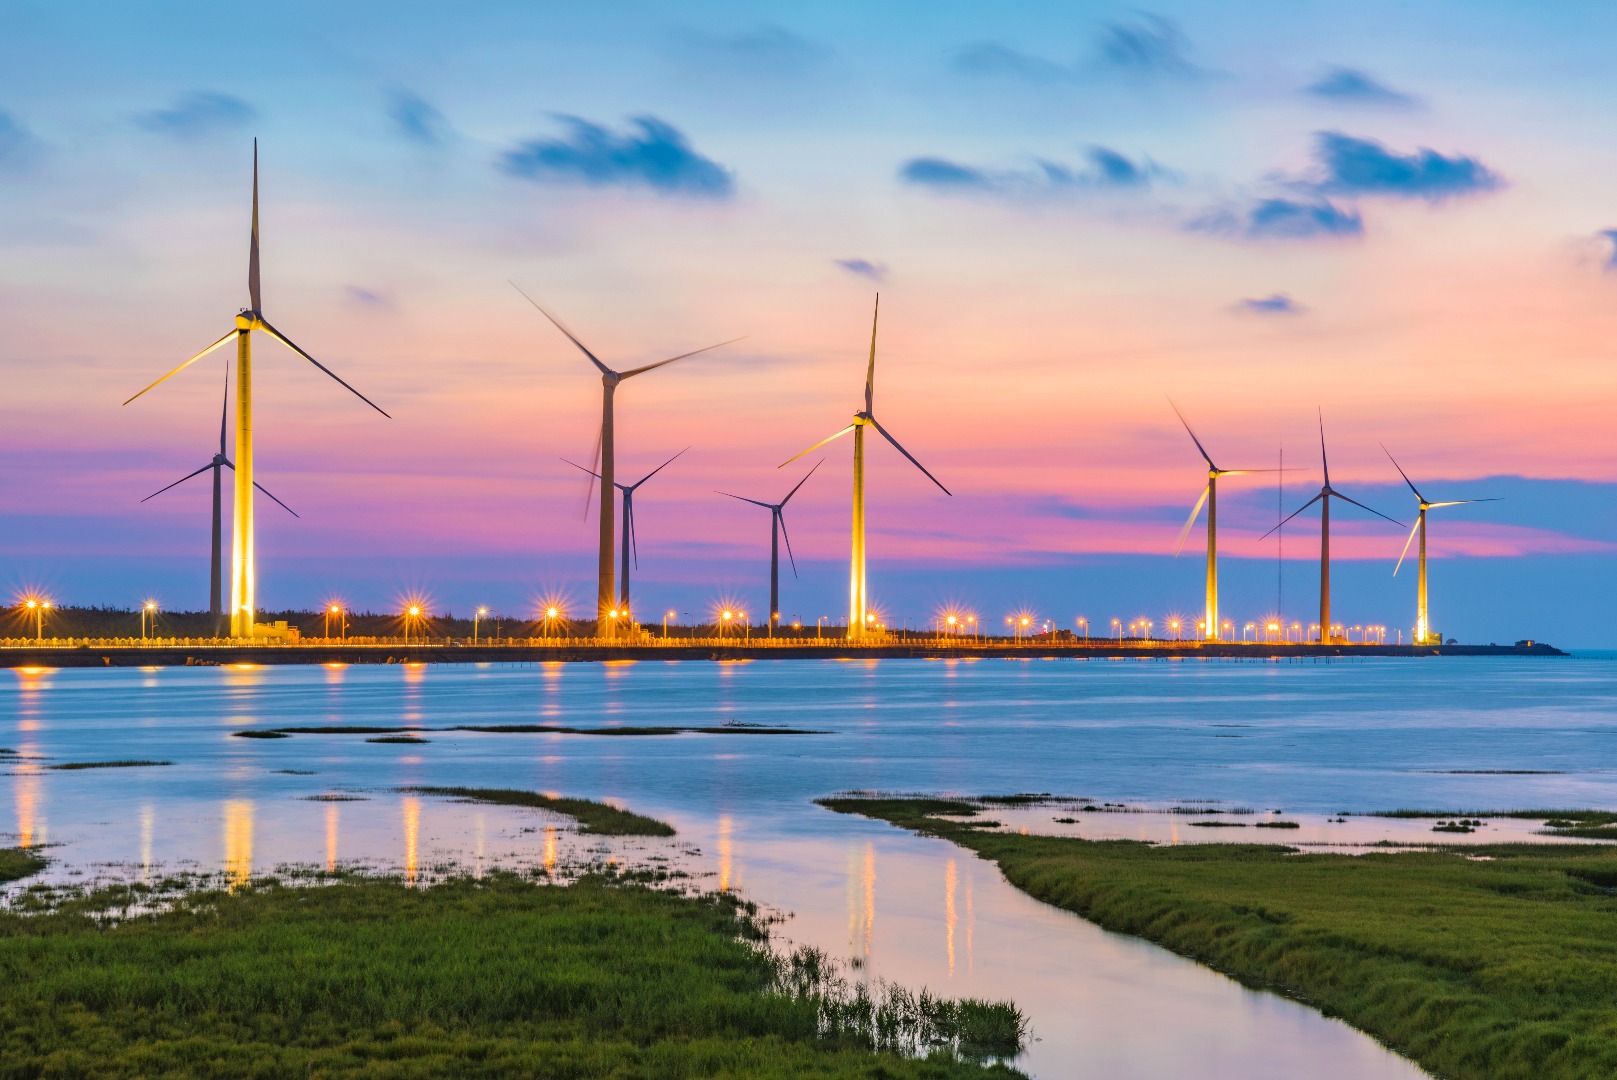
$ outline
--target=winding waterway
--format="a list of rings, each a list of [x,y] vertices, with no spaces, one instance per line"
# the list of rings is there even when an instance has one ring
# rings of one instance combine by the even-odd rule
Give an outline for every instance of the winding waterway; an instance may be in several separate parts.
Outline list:
[[[0,842],[49,846],[59,881],[201,869],[244,877],[286,864],[382,866],[421,876],[433,869],[600,857],[683,866],[789,916],[779,933],[857,963],[856,972],[956,996],[1012,997],[1030,1014],[1036,1041],[1018,1063],[1036,1077],[1385,1078],[1423,1075],[1370,1040],[1293,1002],[1254,992],[1145,943],[1109,934],[1014,891],[991,866],[952,846],[814,807],[814,797],[849,789],[964,793],[1044,792],[1160,809],[1183,804],[1300,817],[1306,842],[1352,844],[1369,825],[1325,823],[1337,811],[1617,806],[1617,658],[1368,660],[1325,663],[1178,661],[792,661],[440,666],[15,670],[0,674],[0,746],[16,751],[0,780]],[[512,787],[615,801],[676,825],[674,840],[601,840],[576,835],[538,812],[399,793],[413,784]],[[539,723],[580,727],[790,725],[823,735],[697,734],[634,737],[432,730],[421,745],[373,743],[357,733],[264,740],[231,737],[235,730],[346,725],[428,727]],[[1247,830],[1178,830],[1169,814],[1118,817],[1086,833],[1204,841]],[[166,766],[56,770],[49,765],[125,759],[169,762]]]

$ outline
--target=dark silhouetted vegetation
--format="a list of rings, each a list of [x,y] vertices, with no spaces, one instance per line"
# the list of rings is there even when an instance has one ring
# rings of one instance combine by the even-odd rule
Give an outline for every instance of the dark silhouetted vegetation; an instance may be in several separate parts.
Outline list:
[[[580,832],[604,835],[671,836],[676,832],[671,826],[651,818],[587,799],[556,797],[521,790],[461,787],[423,786],[400,789],[411,793],[454,798],[494,804],[530,807],[570,816],[580,824]]]

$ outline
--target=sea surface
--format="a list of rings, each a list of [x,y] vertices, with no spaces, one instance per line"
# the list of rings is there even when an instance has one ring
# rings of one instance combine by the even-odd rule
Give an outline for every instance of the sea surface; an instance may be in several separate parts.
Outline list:
[[[1035,1040],[1017,1064],[1038,1078],[1404,1078],[1424,1075],[1371,1040],[1288,1000],[1252,991],[1151,945],[1105,932],[1014,891],[991,866],[948,844],[815,807],[814,798],[847,790],[973,794],[1040,792],[1156,812],[1086,816],[1062,831],[1091,837],[1137,836],[1169,843],[1253,838],[1251,828],[1194,829],[1175,807],[1225,812],[1229,821],[1285,817],[1304,826],[1284,840],[1351,849],[1377,838],[1431,840],[1427,824],[1332,817],[1403,808],[1478,811],[1518,808],[1617,807],[1617,656],[1594,654],[1563,658],[1451,658],[1268,662],[1129,660],[921,660],[15,670],[0,672],[0,771],[0,843],[47,847],[53,880],[82,881],[199,869],[241,879],[286,865],[370,865],[424,880],[437,871],[601,859],[687,869],[703,887],[732,889],[783,915],[781,940],[815,945],[848,962],[850,977],[889,980],[946,994],[1013,998],[1030,1015]],[[509,787],[612,801],[674,824],[673,840],[588,838],[545,813],[400,792],[418,784]],[[360,734],[303,734],[268,740],[233,737],[232,732],[280,727],[537,724],[580,727],[765,725],[812,729],[820,734],[721,733],[642,736],[424,731],[421,744],[370,743]],[[1056,831],[1047,809],[994,814],[1011,826]],[[168,765],[60,770],[48,766],[117,760],[167,761]]]

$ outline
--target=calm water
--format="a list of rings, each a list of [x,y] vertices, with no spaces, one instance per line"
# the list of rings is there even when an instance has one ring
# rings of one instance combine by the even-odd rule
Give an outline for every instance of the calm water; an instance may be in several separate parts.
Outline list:
[[[403,869],[576,859],[598,850],[630,862],[669,858],[787,913],[784,935],[861,961],[863,973],[949,993],[1014,997],[1031,1015],[1037,1041],[1020,1064],[1038,1077],[1412,1078],[1415,1069],[1340,1024],[1034,902],[1005,885],[991,867],[948,845],[814,808],[812,798],[844,789],[977,793],[1035,791],[1162,807],[1191,800],[1298,816],[1312,839],[1333,842],[1323,817],[1346,810],[1617,806],[1617,658],[1372,660],[1318,664],[1103,661],[791,661],[484,666],[26,671],[0,672],[0,744],[28,758],[0,782],[0,841],[55,845],[53,876],[148,875],[168,866],[259,873],[281,864],[363,863]],[[697,735],[609,738],[572,735],[432,733],[426,746],[371,744],[354,735],[255,740],[228,737],[235,729],[292,725],[538,723],[580,726],[744,723],[815,727],[816,736]],[[676,839],[589,842],[535,812],[400,795],[394,789],[417,784],[519,787],[616,801],[674,823]],[[171,760],[170,767],[50,771],[43,764],[125,758]],[[1249,829],[1184,830],[1181,839],[1217,840]],[[1167,817],[1140,815],[1127,828],[1174,827]],[[355,801],[311,801],[338,792]]]

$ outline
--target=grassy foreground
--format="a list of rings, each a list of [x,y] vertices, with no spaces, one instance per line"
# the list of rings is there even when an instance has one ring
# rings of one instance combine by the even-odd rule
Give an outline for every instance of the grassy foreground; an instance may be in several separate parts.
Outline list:
[[[260,881],[231,893],[198,890],[165,895],[158,913],[129,914],[152,893],[127,887],[0,912],[0,1075],[130,1077],[820,1077],[963,1078],[1020,1075],[940,1051],[922,1060],[877,1047],[966,1046],[981,1020],[1003,1021],[1008,1006],[907,997],[859,1014],[857,994],[832,992],[830,1001],[799,991],[829,986],[814,953],[779,961],[756,945],[759,932],[737,902],[724,897],[692,898],[594,877],[563,888],[498,873],[483,879],[456,878],[419,890],[395,880],[353,878],[310,888]],[[917,1041],[882,1040],[882,1015]]]
[[[676,834],[673,827],[655,819],[595,801],[577,798],[553,797],[523,790],[440,786],[424,786],[402,789],[408,792],[427,795],[457,798],[494,804],[532,807],[566,815],[578,821],[582,833],[603,835],[668,837]]]
[[[1357,855],[1297,854],[1282,846],[1220,844],[1165,846],[984,832],[972,822],[978,806],[956,800],[836,798],[822,805],[950,840],[998,864],[1011,884],[1044,901],[1075,912],[1109,930],[1140,936],[1253,985],[1298,998],[1367,1032],[1440,1077],[1504,1080],[1581,1080],[1617,1076],[1617,848],[1587,845],[1508,845],[1465,848],[1467,854],[1436,851]]]

